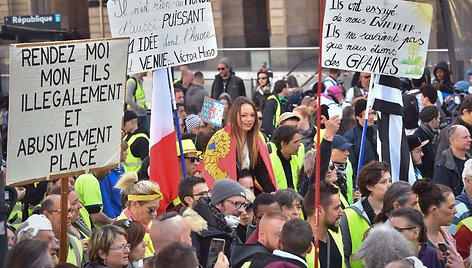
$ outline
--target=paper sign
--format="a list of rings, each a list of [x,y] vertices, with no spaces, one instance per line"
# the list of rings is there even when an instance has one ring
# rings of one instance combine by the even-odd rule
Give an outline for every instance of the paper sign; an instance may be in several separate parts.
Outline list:
[[[121,129],[125,89],[128,38],[92,40],[25,44],[15,44],[10,46],[10,73],[7,184],[48,178],[53,175],[70,173],[119,164],[120,159]]]
[[[113,37],[124,36],[130,37],[128,68],[129,74],[192,63],[211,59],[217,57],[217,44],[210,0],[111,0],[107,5],[111,31]]]
[[[203,122],[209,123],[216,126],[221,127],[223,118],[224,110],[224,103],[221,102],[216,100],[209,97],[205,97],[200,115],[201,118]]]
[[[433,12],[432,6],[427,4],[403,1],[388,0],[384,1],[368,0],[330,0],[326,2],[323,30],[322,51],[322,63],[323,67],[380,74],[401,77],[420,78],[425,65]]]

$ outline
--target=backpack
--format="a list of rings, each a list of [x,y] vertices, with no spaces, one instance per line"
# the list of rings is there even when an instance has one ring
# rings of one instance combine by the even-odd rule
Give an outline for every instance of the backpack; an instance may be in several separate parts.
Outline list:
[[[415,94],[413,93],[407,92],[402,94],[403,106],[403,122],[405,129],[413,129],[418,128],[419,112],[419,108],[417,99]]]

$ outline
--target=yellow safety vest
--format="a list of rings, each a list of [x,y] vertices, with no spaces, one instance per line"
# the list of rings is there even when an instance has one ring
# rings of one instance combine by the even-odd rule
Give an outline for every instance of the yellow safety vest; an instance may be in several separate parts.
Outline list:
[[[273,151],[270,155],[271,160],[275,177],[277,182],[278,188],[279,189],[286,189],[288,188],[287,184],[287,180],[284,169],[282,165],[281,161],[278,155],[277,156],[277,151]],[[296,155],[292,155],[291,158],[290,163],[292,175],[292,180],[295,192],[296,190],[297,192],[298,178],[298,174],[299,168],[298,163],[298,158]]]
[[[127,155],[124,165],[124,172],[128,172],[132,171],[137,172],[140,170],[142,162],[141,158],[137,157],[134,156],[131,152],[131,147],[133,143],[136,139],[141,137],[146,138],[149,142],[149,137],[144,133],[137,133],[130,137],[130,139],[126,142],[128,142]],[[127,134],[124,138],[125,141],[127,137]]]
[[[17,201],[15,205],[8,218],[8,222],[9,221],[16,217],[16,219],[10,224],[16,229],[21,225],[22,221],[23,211],[22,213],[23,202],[21,201]]]
[[[80,240],[74,236],[70,235],[68,235],[68,242],[70,243],[68,247],[67,263],[72,264],[80,268],[83,260],[83,250],[82,245]]]
[[[335,232],[331,230],[328,230],[329,233],[333,238],[340,254],[341,255],[342,267],[343,268],[345,267],[344,254],[344,245],[343,245],[341,229],[338,226],[338,230],[339,231]],[[313,246],[311,252],[307,254],[306,259],[308,266],[308,268],[314,268],[314,260],[315,250],[318,250],[318,254],[319,253],[319,249]],[[318,267],[321,267],[319,262],[319,258],[318,261]]]
[[[144,91],[141,85],[137,79],[135,78],[130,77],[127,81],[127,84],[131,79],[135,81],[136,85],[136,89],[134,93],[135,102],[141,107],[145,109],[148,109],[148,105],[145,96]],[[128,103],[127,108],[127,109],[131,109],[131,107]]]
[[[465,225],[468,229],[472,231],[472,216],[471,216],[467,218],[466,218],[459,222],[458,226],[457,224],[456,232],[458,231],[461,226]]]
[[[279,123],[278,123],[281,113],[281,106],[280,102],[276,96],[274,95],[270,95],[267,99],[267,101],[271,99],[273,99],[275,100],[277,105],[276,108],[276,112],[273,118],[273,125],[276,129],[278,127]]]
[[[360,215],[352,208],[346,208],[344,211],[348,224],[349,231],[351,240],[351,251],[350,256],[352,257],[353,253],[355,253],[360,246],[362,242],[364,234],[370,227],[370,224]],[[364,267],[362,260],[356,260],[354,261],[350,261],[351,265],[351,268],[360,268]]]

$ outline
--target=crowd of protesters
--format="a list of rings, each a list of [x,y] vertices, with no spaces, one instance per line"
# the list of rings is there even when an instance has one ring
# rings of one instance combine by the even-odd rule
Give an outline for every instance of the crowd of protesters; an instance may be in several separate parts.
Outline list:
[[[206,92],[203,73],[190,71],[189,66],[180,66],[181,76],[174,81],[182,148],[176,140],[176,160],[186,168],[179,170],[178,196],[166,209],[166,213],[157,215],[162,194],[158,185],[149,173],[149,122],[146,112],[149,106],[144,95],[143,74],[133,75],[127,81],[121,150],[121,166],[114,169],[84,174],[69,179],[67,212],[67,264],[58,264],[61,222],[61,186],[57,180],[35,183],[17,188],[19,202],[10,215],[7,233],[9,250],[4,267],[111,267],[115,268],[196,267],[315,267],[315,253],[318,253],[317,267],[452,267],[470,267],[472,234],[472,158],[471,138],[472,124],[472,73],[468,73],[467,80],[454,83],[446,63],[438,63],[431,74],[427,68],[420,79],[402,79],[404,125],[417,181],[413,185],[407,184],[408,178],[392,178],[390,165],[378,158],[377,111],[366,109],[371,73],[356,73],[349,88],[341,82],[342,70],[330,69],[321,85],[315,84],[306,89],[299,86],[294,76],[276,80],[271,70],[263,66],[257,73],[257,85],[251,99],[247,97],[243,80],[235,75],[235,67],[230,58],[222,58],[217,65],[218,72],[210,89]],[[222,128],[201,121],[200,113],[206,95],[225,104]],[[320,166],[316,165],[316,137],[320,138]],[[321,128],[316,125],[316,107],[321,111]],[[362,147],[364,151],[361,170],[357,171]],[[366,121],[366,139],[362,146],[362,132]],[[320,208],[315,207],[315,197],[320,199]],[[8,124],[2,120],[2,135]],[[319,197],[314,186],[319,179]],[[9,113],[7,107],[2,110],[2,115]],[[319,85],[323,94],[317,95]],[[318,97],[322,107],[316,106]]]

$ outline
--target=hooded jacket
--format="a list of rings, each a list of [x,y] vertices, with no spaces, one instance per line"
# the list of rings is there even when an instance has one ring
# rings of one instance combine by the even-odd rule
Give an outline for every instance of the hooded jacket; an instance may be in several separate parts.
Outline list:
[[[451,80],[450,76],[451,74],[448,67],[447,63],[444,61],[440,61],[435,67],[433,72],[436,79],[440,84],[439,89],[442,93],[454,94],[454,85]],[[445,76],[443,80],[439,80],[437,76],[436,75],[436,70],[441,69],[445,72]]]
[[[202,108],[203,104],[204,98],[209,95],[206,91],[202,85],[195,84],[191,84],[185,96],[185,103],[186,107],[194,106],[196,107],[198,112],[200,112]]]

